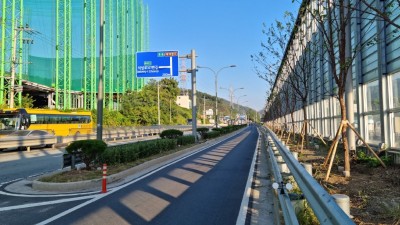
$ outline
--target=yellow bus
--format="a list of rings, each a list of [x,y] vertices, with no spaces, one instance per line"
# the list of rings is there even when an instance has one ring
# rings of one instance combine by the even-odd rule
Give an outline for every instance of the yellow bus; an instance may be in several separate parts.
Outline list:
[[[93,123],[90,111],[78,111],[66,112],[48,109],[36,109],[20,108],[18,109],[0,109],[0,136],[7,135],[17,130],[44,130],[57,136],[65,136],[81,134],[88,134],[92,133],[93,127]]]

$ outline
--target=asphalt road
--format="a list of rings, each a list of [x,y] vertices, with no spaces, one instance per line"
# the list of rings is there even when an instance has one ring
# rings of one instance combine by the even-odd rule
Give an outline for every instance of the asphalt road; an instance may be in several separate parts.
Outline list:
[[[33,149],[29,152],[25,150],[23,151],[17,150],[5,151],[7,150],[0,151],[0,184],[2,184],[19,179],[24,179],[28,177],[33,176],[61,169],[63,164],[63,160],[62,156],[64,153],[64,148],[55,149],[47,148],[37,148]],[[122,140],[118,140],[115,142],[108,142],[108,146],[116,145],[144,140],[153,139],[158,137],[156,136],[151,136],[128,140],[129,139]]]
[[[18,151],[2,152],[0,155],[0,184],[14,180],[24,178],[35,175],[59,169],[61,169],[62,165],[62,161],[63,149],[57,149],[45,148],[43,149],[34,149],[29,152],[27,151]]]
[[[0,195],[0,224],[164,224],[172,224],[176,225],[183,224],[199,225],[210,224],[236,224],[256,147],[258,135],[256,127],[249,127],[241,133],[214,146],[148,173],[130,182],[111,190],[105,194],[87,194],[42,196]]]

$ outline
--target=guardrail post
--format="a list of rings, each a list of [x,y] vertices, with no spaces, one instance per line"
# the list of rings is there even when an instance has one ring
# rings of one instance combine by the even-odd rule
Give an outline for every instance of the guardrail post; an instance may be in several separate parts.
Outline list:
[[[298,161],[298,152],[291,152],[295,159]]]
[[[76,154],[72,153],[71,158],[71,170],[76,168],[75,165],[75,155]]]
[[[333,197],[335,201],[342,210],[351,218],[353,217],[350,214],[350,200],[349,196],[342,194],[333,194],[332,197]]]
[[[103,170],[102,185],[102,193],[106,193],[107,191],[107,186],[106,188],[107,182],[107,164],[103,164]]]
[[[312,164],[308,163],[301,163],[309,174],[312,176],[313,176],[312,171]]]

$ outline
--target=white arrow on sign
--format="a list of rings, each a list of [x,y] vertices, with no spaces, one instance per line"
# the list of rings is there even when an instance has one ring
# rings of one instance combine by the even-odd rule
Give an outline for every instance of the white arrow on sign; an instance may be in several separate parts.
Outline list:
[[[169,67],[170,71],[170,75],[172,76],[173,75],[172,71],[173,73],[172,60],[173,62],[172,57],[168,57],[170,58],[170,65],[168,66],[160,66],[158,67],[162,69],[167,68],[168,69]]]

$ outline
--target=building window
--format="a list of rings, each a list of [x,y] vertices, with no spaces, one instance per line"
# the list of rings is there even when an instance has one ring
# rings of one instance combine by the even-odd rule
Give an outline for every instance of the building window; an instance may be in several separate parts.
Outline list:
[[[373,81],[375,82],[368,83],[366,87],[366,101],[367,99],[366,106],[366,111],[374,111],[379,110],[380,103],[379,96],[379,90],[378,81]]]
[[[394,124],[393,128],[394,132],[394,147],[400,147],[400,112],[392,114],[394,115]]]
[[[381,127],[380,116],[379,114],[377,115],[369,115],[366,117],[367,121],[367,128],[368,142],[374,144],[379,144],[381,141],[382,136],[381,131]]]
[[[395,108],[396,108],[400,107],[400,73],[399,73],[395,75],[393,75],[391,80],[392,86],[393,95],[392,96],[392,107]]]

